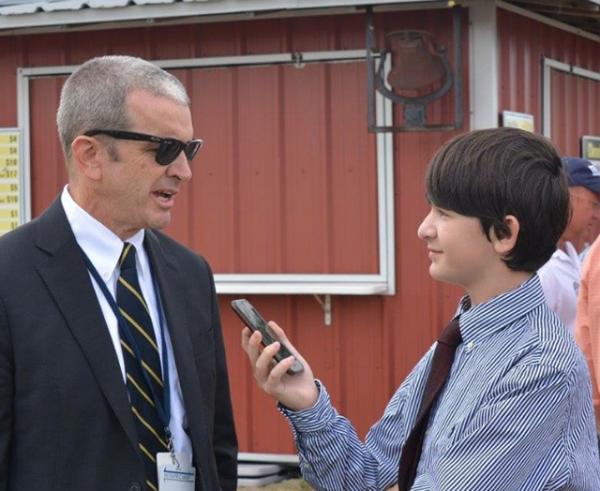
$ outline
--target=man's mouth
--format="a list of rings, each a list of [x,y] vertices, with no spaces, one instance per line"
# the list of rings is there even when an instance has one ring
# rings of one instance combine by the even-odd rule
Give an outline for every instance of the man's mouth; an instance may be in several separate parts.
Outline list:
[[[177,192],[172,190],[162,189],[155,191],[152,194],[161,202],[166,204],[169,203],[169,204],[173,202],[174,195],[178,193]]]

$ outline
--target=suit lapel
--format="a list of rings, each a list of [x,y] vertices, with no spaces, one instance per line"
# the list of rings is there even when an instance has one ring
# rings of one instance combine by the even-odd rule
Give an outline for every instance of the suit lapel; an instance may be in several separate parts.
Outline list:
[[[59,199],[57,199],[44,215],[40,217],[38,224],[37,246],[49,254],[49,259],[38,267],[38,271],[64,317],[69,328],[79,344],[95,376],[99,386],[137,452],[137,437],[125,386],[111,339],[86,267]]]
[[[156,277],[171,339],[176,355],[183,356],[187,361],[187,356],[193,356],[189,335],[186,323],[185,293],[181,276],[183,272],[178,270],[170,257],[165,254],[155,234],[151,230],[146,230],[145,239],[145,246],[149,256],[153,273]],[[179,362],[177,367],[179,372]]]

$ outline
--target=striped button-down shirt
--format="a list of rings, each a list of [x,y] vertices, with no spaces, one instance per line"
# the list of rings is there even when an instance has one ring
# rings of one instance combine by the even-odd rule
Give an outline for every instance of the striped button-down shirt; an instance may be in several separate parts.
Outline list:
[[[468,297],[462,298],[458,311],[463,342],[458,348],[448,381],[440,396],[429,423],[413,491],[556,490],[600,491],[600,464],[592,408],[589,376],[584,359],[568,331],[546,305],[538,277],[534,276],[519,287],[471,308]],[[360,441],[350,423],[333,408],[325,387],[320,384],[320,396],[314,407],[297,413],[281,408],[291,423],[300,455],[302,475],[318,490],[382,490],[396,483],[401,448],[414,423],[431,363],[432,347],[394,394],[381,419],[370,430],[364,442]]]

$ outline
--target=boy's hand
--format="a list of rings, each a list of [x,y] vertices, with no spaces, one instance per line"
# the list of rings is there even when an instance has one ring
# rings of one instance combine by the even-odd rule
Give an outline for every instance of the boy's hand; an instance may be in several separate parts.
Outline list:
[[[262,334],[256,330],[253,334],[247,326],[242,331],[242,346],[248,356],[256,380],[260,388],[291,410],[297,411],[313,407],[318,397],[318,392],[310,366],[299,354],[287,338],[283,330],[276,323],[272,322],[267,323],[277,339],[280,339],[304,366],[304,370],[300,373],[292,375],[286,373],[294,361],[294,357],[289,357],[276,364],[273,357],[280,347],[280,343],[276,342],[261,349]]]

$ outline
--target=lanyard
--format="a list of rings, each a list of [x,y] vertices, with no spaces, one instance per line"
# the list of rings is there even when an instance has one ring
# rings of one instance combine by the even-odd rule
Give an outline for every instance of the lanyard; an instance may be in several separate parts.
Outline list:
[[[127,341],[132,348],[135,354],[135,359],[146,382],[151,391],[154,402],[160,419],[164,427],[169,443],[171,443],[171,434],[169,426],[171,412],[169,383],[168,360],[168,352],[166,347],[165,334],[165,320],[164,311],[156,279],[152,274],[153,285],[157,301],[161,339],[162,353],[162,363],[164,388],[163,393],[163,401],[161,401],[151,383],[148,375],[142,366],[139,348],[133,336],[130,328],[120,311],[115,299],[108,289],[104,281],[92,263],[83,250],[79,247],[88,269],[91,274],[104,295],[114,314],[117,320],[120,333]]]

